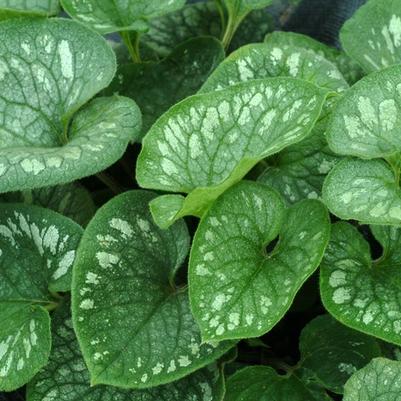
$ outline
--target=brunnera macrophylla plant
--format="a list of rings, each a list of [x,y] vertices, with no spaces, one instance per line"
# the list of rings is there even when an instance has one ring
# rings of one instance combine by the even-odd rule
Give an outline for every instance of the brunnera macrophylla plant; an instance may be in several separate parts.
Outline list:
[[[0,400],[38,401],[337,401],[397,401],[401,399],[401,194],[399,186],[401,163],[401,1],[369,0],[343,26],[340,33],[341,51],[301,34],[274,29],[269,16],[271,0],[220,0],[188,4],[183,0],[155,1],[0,0]]]

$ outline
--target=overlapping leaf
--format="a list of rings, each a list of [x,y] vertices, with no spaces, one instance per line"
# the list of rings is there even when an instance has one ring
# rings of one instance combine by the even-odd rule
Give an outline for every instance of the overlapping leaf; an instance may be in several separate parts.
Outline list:
[[[293,32],[276,31],[265,36],[265,42],[271,46],[275,46],[280,48],[288,46],[295,46],[312,52],[326,59],[336,65],[339,70],[346,79],[348,83],[352,84],[359,80],[362,77],[363,73],[358,64],[351,59],[343,52],[328,46],[308,36]]]
[[[199,330],[191,314],[187,291],[181,288],[175,288],[173,282],[175,272],[184,260],[189,246],[189,236],[182,221],[165,231],[157,228],[150,215],[148,203],[155,195],[144,191],[132,191],[116,197],[100,209],[88,226],[80,245],[74,270],[72,307],[74,324],[85,360],[91,374],[91,383],[115,385],[128,388],[145,388],[170,382],[181,378],[213,361],[234,345],[228,342],[217,345],[202,344]]]
[[[48,313],[44,308],[55,302],[50,291],[70,291],[71,275],[76,250],[83,230],[74,222],[52,211],[33,206],[17,204],[1,204],[0,209],[0,320],[3,322],[0,329],[0,388],[8,391],[22,386],[46,363],[50,349],[50,321]]]
[[[0,44],[0,192],[28,189],[70,182],[76,179],[96,173],[114,163],[123,153],[129,141],[135,139],[140,130],[140,115],[138,107],[131,99],[121,97],[98,98],[85,105],[95,94],[109,84],[115,72],[115,57],[111,49],[101,37],[77,23],[60,19],[38,19],[24,18],[0,22],[0,36],[4,39]]]
[[[305,200],[286,210],[281,199],[275,191],[261,184],[244,181],[229,190],[218,199],[202,219],[195,236],[191,252],[189,278],[191,306],[194,315],[201,329],[203,340],[257,337],[269,331],[285,314],[302,284],[315,270],[319,264],[328,241],[330,227],[326,209],[319,201]],[[279,240],[273,251],[267,252],[264,248],[279,236]]]
[[[28,15],[47,16],[56,15],[60,9],[58,0],[22,0],[18,1],[14,0],[0,0],[0,19],[4,19],[24,15]]]
[[[53,320],[53,345],[48,365],[29,383],[27,391],[27,401],[69,401],[73,400],[88,401],[172,401],[178,400],[183,401],[222,401],[224,386],[221,368],[215,363],[204,368],[185,378],[171,384],[143,390],[125,390],[110,386],[90,386],[90,378],[77,342],[69,313],[69,305],[67,302],[56,314]]]
[[[343,26],[340,33],[340,38],[342,46],[349,56],[356,60],[367,73],[373,72],[401,62],[401,3],[397,0],[369,0],[366,4],[361,6],[356,12]]]
[[[95,206],[90,194],[84,187],[76,183],[71,183],[64,185],[56,186],[18,192],[7,193],[0,196],[0,200],[6,202],[19,202],[41,206],[51,209],[72,219],[82,226],[86,225],[92,217],[95,211]]]
[[[344,401],[401,401],[401,362],[388,360],[383,358],[376,358],[363,368],[354,374],[345,385]]]
[[[264,366],[251,366],[241,370],[230,376],[227,382],[227,390],[225,398],[226,401],[263,401],[267,400],[272,401],[326,401],[331,400],[323,390],[315,392],[294,375],[286,376],[277,374],[275,370],[270,367]]]
[[[316,318],[307,325],[301,333],[300,342],[301,361],[299,365],[304,369],[310,371],[314,380],[326,388],[334,392],[342,394],[344,384],[352,374],[366,365],[373,358],[381,356],[381,350],[378,342],[373,338],[351,329],[339,323],[328,315],[324,315]]]
[[[181,8],[185,4],[185,0],[171,0],[167,1],[151,0],[88,0],[84,1],[68,0],[62,0],[62,4],[66,12],[74,18],[96,30],[102,33],[106,33],[131,30],[138,31],[146,30],[147,26],[146,21],[151,18],[157,17],[161,15],[169,13]]]
[[[133,98],[141,109],[143,116],[143,134],[145,134],[158,117],[173,105],[196,92],[214,69],[224,58],[224,50],[221,45],[216,39],[203,37],[190,40],[177,47],[172,54],[159,63],[129,64],[120,66],[116,77],[108,89],[106,93],[117,93]]]
[[[399,251],[401,236],[400,230],[394,227],[376,226],[372,228],[373,233],[384,249],[382,257],[375,261],[371,260],[369,245],[359,232],[347,222],[336,223],[332,228],[331,239],[321,266],[321,278],[320,289],[323,302],[329,312],[341,322],[355,329],[395,344],[401,345],[401,300],[400,296],[401,280],[399,269],[401,255]]]
[[[238,181],[260,160],[306,138],[320,114],[327,92],[309,83],[291,78],[271,78],[246,82],[215,92],[212,97],[207,93],[191,97],[174,106],[155,123],[143,140],[143,147],[137,163],[136,177],[142,187],[168,191],[189,193],[187,198],[180,197],[176,199],[177,210],[171,211],[171,221],[157,221],[165,227],[181,216],[191,214],[200,216],[209,205],[225,190]],[[164,196],[153,201],[154,212],[163,208]],[[167,199],[171,206],[171,196]]]

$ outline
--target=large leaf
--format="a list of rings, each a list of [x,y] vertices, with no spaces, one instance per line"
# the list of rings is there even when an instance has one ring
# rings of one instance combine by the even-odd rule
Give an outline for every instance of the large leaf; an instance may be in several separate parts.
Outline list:
[[[140,113],[135,103],[131,99],[118,97],[95,99],[73,115],[79,109],[98,92],[109,84],[115,72],[115,57],[111,49],[99,35],[72,21],[60,19],[38,19],[25,18],[0,22],[0,35],[3,39],[0,44],[0,192],[28,189],[70,182],[76,179],[96,173],[114,163],[123,153],[129,141],[135,139],[140,130]]]
[[[227,391],[225,397],[225,401],[315,401],[321,401],[331,399],[324,395],[323,391],[319,393],[319,398],[316,398],[314,393],[308,386],[293,375],[278,375],[272,367],[262,366],[251,366],[241,370],[230,376],[227,382]]]
[[[337,216],[343,219],[354,219],[369,224],[400,225],[401,221],[401,192],[396,178],[393,171],[387,163],[381,160],[370,160],[346,159],[336,165],[328,175],[324,183],[323,190],[323,198],[330,211]]]
[[[182,221],[165,231],[158,229],[153,222],[147,205],[155,194],[143,191],[131,191],[116,197],[100,209],[87,227],[79,248],[74,270],[72,307],[74,324],[85,360],[91,375],[91,383],[116,385],[131,388],[144,388],[170,382],[187,375],[213,361],[234,345],[230,341],[217,346],[201,344],[200,332],[191,314],[187,292],[184,288],[175,288],[173,281],[175,272],[185,259],[189,246],[189,237],[185,226]]]
[[[350,376],[358,370],[366,365],[372,358],[381,356],[381,349],[378,342],[373,338],[351,329],[339,323],[328,315],[324,315],[316,318],[312,321],[303,329],[300,339],[301,365],[303,369],[307,369],[312,372],[314,378],[326,388],[337,393],[343,393],[343,386]]]
[[[20,1],[12,0],[0,0],[0,19],[4,19],[12,17],[16,17],[22,15],[48,16],[55,15],[59,12],[59,0],[18,0]]]
[[[208,92],[225,88],[229,86],[255,79],[259,79],[278,76],[299,78],[310,82],[327,89],[335,91],[342,91],[348,88],[348,85],[335,65],[324,58],[318,55],[299,47],[288,45],[280,47],[267,43],[245,45],[229,55],[218,67],[211,75],[202,87],[201,92]]]
[[[291,32],[276,31],[265,36],[265,42],[271,46],[281,47],[290,46],[294,46],[305,49],[318,55],[325,58],[335,64],[342,74],[351,85],[360,79],[363,73],[358,64],[348,57],[345,53],[318,41],[308,36],[299,33]]]
[[[120,66],[116,77],[107,90],[108,93],[117,93],[133,98],[139,106],[143,114],[143,135],[147,132],[156,119],[174,104],[196,92],[215,68],[224,58],[224,50],[219,41],[213,38],[204,37],[189,40],[178,46],[171,55],[158,63],[128,64]]]
[[[344,396],[343,401],[401,401],[401,362],[393,361],[383,358],[376,358],[370,362],[367,366],[355,373],[348,381],[345,386]]]
[[[337,154],[357,156],[363,158],[369,158],[387,157],[401,150],[401,141],[400,137],[401,125],[401,109],[400,105],[401,99],[401,66],[394,66],[380,72],[371,74],[358,82],[339,100],[330,120],[327,130],[327,138],[330,146]]]
[[[243,83],[215,92],[212,97],[207,93],[193,96],[174,106],[155,123],[143,140],[143,147],[138,159],[136,174],[139,184],[143,187],[175,192],[190,193],[186,199],[180,196],[175,198],[176,210],[170,210],[170,216],[161,215],[159,211],[164,209],[165,197],[160,197],[154,203],[153,212],[159,225],[166,226],[178,218],[189,214],[201,216],[206,208],[225,190],[238,181],[260,160],[306,138],[320,114],[327,92],[309,83],[291,78],[270,78],[263,80],[256,80]],[[171,195],[167,200],[171,206]]]
[[[327,210],[319,201],[307,200],[299,203],[286,211],[281,199],[275,191],[258,183],[243,181],[223,194],[212,206],[202,219],[195,235],[191,252],[189,273],[191,308],[200,327],[203,340],[215,340],[238,338],[257,337],[269,331],[286,313],[300,287],[319,265],[329,238],[330,225]],[[266,247],[278,236],[279,241],[272,251],[266,251]]]
[[[56,314],[53,320],[53,342],[52,351],[47,365],[29,384],[27,390],[27,401],[70,401],[74,400],[85,401],[166,401],[222,401],[224,389],[224,384],[221,369],[217,364],[210,365],[185,378],[171,384],[143,390],[126,390],[104,385],[90,386],[90,378],[77,342],[69,313],[69,305],[67,302]]]
[[[0,204],[0,321],[2,322],[0,330],[0,389],[9,391],[20,387],[32,378],[35,373],[46,363],[50,349],[50,321],[47,311],[42,307],[49,306],[55,302],[50,291],[66,291],[70,289],[72,265],[75,257],[75,252],[83,230],[74,222],[52,211],[33,206],[17,204]]]
[[[348,326],[395,344],[401,345],[401,300],[400,296],[401,278],[399,267],[401,260],[401,255],[399,251],[401,240],[401,233],[399,229],[392,227],[376,227],[373,231],[377,239],[384,248],[383,256],[379,259],[372,262],[368,243],[354,227],[346,222],[336,223],[332,228],[331,240],[322,263],[320,289],[323,302],[328,311],[337,319]]]
[[[6,202],[19,202],[36,205],[51,209],[72,219],[82,226],[86,225],[92,217],[95,211],[95,205],[89,192],[82,186],[76,183],[69,184],[24,191],[20,192],[13,192],[0,195],[0,200]]]
[[[65,11],[72,17],[98,31],[101,33],[106,33],[131,30],[142,31],[146,29],[146,21],[151,18],[157,17],[177,10],[184,6],[186,0],[171,0],[167,1],[153,0],[88,0],[84,1],[66,0],[61,0]]]
[[[401,3],[397,0],[370,0],[357,10],[353,17],[346,22],[341,29],[340,36],[341,43],[345,51],[355,60],[356,60],[367,73],[373,72],[401,62]]]

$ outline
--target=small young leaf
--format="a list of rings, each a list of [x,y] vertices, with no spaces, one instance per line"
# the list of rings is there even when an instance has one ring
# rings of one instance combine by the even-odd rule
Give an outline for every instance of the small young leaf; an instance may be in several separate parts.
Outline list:
[[[141,109],[143,116],[143,135],[147,132],[156,119],[169,108],[183,99],[197,92],[200,87],[214,69],[224,58],[224,50],[219,41],[213,38],[202,37],[190,40],[183,43],[176,48],[171,55],[158,63],[134,64],[132,63],[120,66],[116,77],[107,90],[108,94],[116,93],[133,98]]]
[[[95,205],[89,192],[82,186],[77,183],[71,183],[69,184],[24,191],[20,192],[13,192],[0,195],[0,201],[14,203],[19,202],[41,206],[51,209],[72,219],[82,226],[85,226],[93,216],[95,209]]]
[[[399,133],[401,126],[401,109],[400,105],[401,99],[401,66],[394,66],[383,71],[371,74],[365,77],[348,90],[338,102],[336,107],[332,114],[327,130],[327,139],[332,150],[338,154],[355,156],[363,158],[376,158],[389,156],[401,150],[401,141]]]
[[[53,345],[48,364],[27,386],[27,401],[69,401],[73,400],[88,401],[178,401],[177,393],[180,401],[222,401],[224,390],[224,385],[222,373],[217,363],[208,366],[174,383],[145,390],[126,390],[104,385],[90,386],[90,378],[77,342],[70,317],[69,304],[65,303],[55,314],[53,320]]]
[[[251,11],[254,10],[263,8],[269,6],[273,0],[223,0],[223,1],[227,8],[229,15],[237,18],[240,20]]]
[[[264,366],[250,366],[233,374],[227,381],[227,389],[225,397],[225,401],[301,401],[324,401],[331,399],[325,396],[323,391],[319,393],[319,398],[315,398],[314,394],[308,386],[293,375],[288,376],[278,375],[275,370],[270,367]]]
[[[354,219],[367,224],[401,225],[401,192],[393,172],[388,164],[381,160],[370,160],[346,159],[337,164],[331,171],[326,178],[322,190],[324,202],[332,213],[345,220]]]
[[[148,205],[154,194],[143,191],[131,191],[114,198],[99,210],[88,226],[79,247],[74,273],[72,292],[72,307],[74,324],[84,357],[91,375],[92,384],[109,384],[127,388],[146,388],[170,382],[181,378],[215,360],[233,346],[232,341],[217,345],[201,344],[200,332],[191,314],[187,291],[181,288],[175,289],[173,282],[175,272],[185,259],[189,246],[189,238],[185,225],[182,221],[167,230],[160,230],[153,222]]]
[[[60,19],[43,19],[23,18],[0,23],[0,34],[4,39],[0,44],[0,90],[2,98],[0,105],[0,127],[2,134],[0,145],[0,192],[15,191],[65,183],[96,173],[109,166],[121,156],[130,140],[134,140],[140,129],[140,111],[131,99],[118,97],[95,99],[83,108],[73,117],[74,113],[103,88],[109,84],[115,72],[115,57],[112,50],[99,35],[72,21]]]
[[[311,200],[301,202],[286,211],[281,199],[275,191],[263,185],[247,181],[243,181],[223,194],[212,206],[202,219],[195,235],[191,252],[189,276],[191,307],[194,315],[201,329],[203,340],[215,340],[257,337],[269,331],[284,315],[290,306],[298,290],[319,265],[329,238],[330,225],[327,210],[320,202]],[[269,252],[264,248],[279,235],[279,240],[273,251]]]
[[[372,262],[369,249],[369,245],[355,228],[347,223],[341,222],[333,225],[331,239],[321,266],[321,275],[320,288],[322,300],[328,311],[337,319],[347,326],[395,344],[401,345],[401,303],[400,296],[401,278],[399,270],[400,260],[399,252],[392,251],[399,248],[401,243],[401,234],[398,228],[390,227],[383,227],[373,231],[384,248],[383,257]]]
[[[367,365],[352,376],[345,385],[343,401],[401,401],[401,362],[393,361],[383,358],[376,358]]]
[[[378,342],[373,338],[348,328],[339,323],[328,315],[324,315],[316,318],[309,323],[302,331],[300,339],[301,367],[312,372],[318,381],[331,391],[339,394],[343,393],[343,387],[347,379],[355,372],[367,364],[373,358],[381,356],[381,349]]]
[[[60,10],[59,4],[59,0],[22,0],[18,1],[14,0],[0,0],[0,19],[6,19],[10,18],[24,15],[47,16],[57,15]]]
[[[301,48],[294,46],[285,46],[279,47],[265,43],[253,44],[244,46],[232,53],[226,58],[210,76],[202,87],[200,92],[209,92],[222,89],[240,82],[245,82],[250,80],[281,76],[299,78],[324,88],[334,91],[342,91],[348,88],[348,85],[335,65],[318,55]]]
[[[11,391],[16,389],[22,386],[30,380],[47,362],[49,355],[51,346],[50,325],[50,319],[47,311],[40,306],[22,302],[3,302],[0,298],[0,320],[2,323],[0,326],[0,390]],[[3,299],[3,288],[0,288],[0,295]]]
[[[144,138],[141,152],[138,159],[136,174],[138,182],[142,187],[168,191],[189,193],[175,219],[190,214],[201,216],[206,208],[225,190],[238,181],[260,160],[306,138],[320,114],[327,92],[309,83],[291,78],[270,78],[263,80],[256,80],[243,83],[215,92],[212,97],[207,93],[193,96],[174,106],[159,119]]]
[[[345,51],[355,60],[359,63],[366,73],[376,71],[401,62],[401,3],[397,0],[369,0],[366,4],[361,6],[356,12],[343,26],[340,33],[340,41]]]
[[[293,32],[276,31],[265,36],[265,42],[271,46],[279,47],[280,48],[287,46],[293,46],[305,49],[325,58],[337,66],[339,70],[346,79],[349,84],[352,84],[356,82],[362,77],[363,73],[358,64],[348,57],[345,53],[324,44],[308,36]]]
[[[0,321],[2,322],[0,330],[0,389],[11,390],[23,386],[46,363],[50,349],[50,320],[47,312],[41,305],[45,306],[53,303],[50,291],[69,291],[71,282],[71,270],[76,250],[82,234],[82,228],[72,221],[52,211],[34,206],[18,204],[0,204]]]
[[[172,0],[168,1],[152,0],[128,0],[124,1],[106,0],[89,0],[83,1],[65,0],[61,0],[63,6],[66,12],[73,18],[87,25],[103,34],[112,32],[132,30],[137,31],[143,31],[147,29],[146,21],[151,18],[157,17],[177,10],[184,6],[186,0]]]

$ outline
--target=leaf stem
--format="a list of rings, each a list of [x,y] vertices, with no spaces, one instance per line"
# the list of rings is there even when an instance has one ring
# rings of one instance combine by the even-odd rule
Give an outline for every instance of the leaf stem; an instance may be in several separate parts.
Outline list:
[[[51,311],[55,310],[59,305],[60,304],[56,302],[52,302],[44,306],[44,310],[45,309],[50,312]]]
[[[396,185],[399,186],[400,182],[401,164],[401,153],[397,151],[397,153],[391,155],[386,158],[386,160],[390,165],[394,173]]]
[[[97,178],[110,189],[113,193],[117,195],[123,192],[123,190],[119,183],[112,177],[108,174],[104,172],[100,172],[96,174]]]
[[[226,28],[226,18],[225,13],[221,0],[215,0],[215,4],[220,16],[221,24],[221,32],[225,32]]]
[[[243,13],[245,14],[241,15],[237,12],[229,12],[228,19],[228,20],[222,41],[223,47],[227,50],[231,42],[233,37],[239,26],[247,14],[248,13]]]
[[[127,31],[122,31],[124,32],[120,32],[120,34],[129,52],[133,62],[136,63],[141,63],[142,61],[141,59],[139,47],[140,35],[137,31],[133,33],[134,41],[132,41],[131,34]]]

